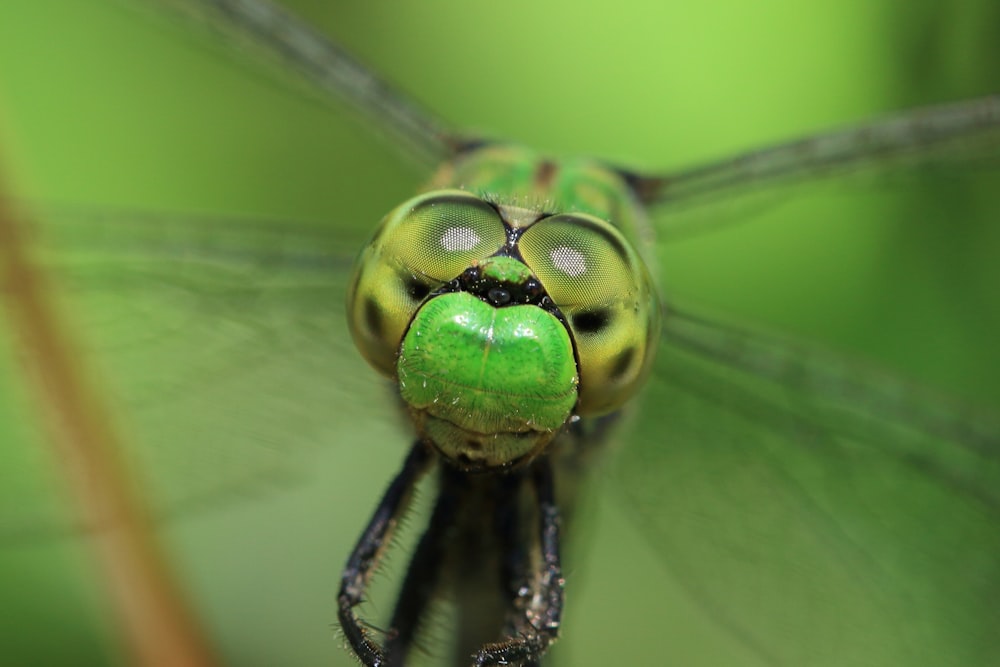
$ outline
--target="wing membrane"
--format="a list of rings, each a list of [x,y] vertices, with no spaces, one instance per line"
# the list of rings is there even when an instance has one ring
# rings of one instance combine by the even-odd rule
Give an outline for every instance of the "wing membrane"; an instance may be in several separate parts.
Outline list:
[[[655,377],[640,407],[656,419],[641,421],[619,459],[616,474],[645,535],[674,575],[724,631],[739,637],[765,665],[915,664],[934,654],[936,664],[982,664],[999,649],[994,630],[1000,619],[992,602],[1000,587],[1000,433],[993,414],[956,407],[927,392],[885,374],[764,335],[722,325],[679,311],[668,315]]]
[[[997,168],[1000,160],[1000,96],[991,96],[957,103],[913,110],[870,123],[806,137],[776,145],[742,153],[726,159],[666,174],[633,176],[635,187],[644,201],[655,207],[672,210],[713,203],[731,206],[742,198],[773,194],[772,189],[788,189],[790,185],[830,181],[850,176],[861,178],[891,173],[897,179],[905,172],[919,168],[930,170],[940,177],[946,173],[943,169],[970,168]],[[668,235],[694,234],[702,227],[714,228],[735,220],[728,216],[721,223],[717,218],[706,223],[707,215],[691,220],[679,216],[665,221],[663,232]]]
[[[359,62],[339,45],[285,9],[266,0],[158,0],[157,3],[185,13],[206,23],[235,46],[260,58],[275,61],[307,82],[318,92],[346,105],[376,131],[389,133],[402,147],[429,167],[435,167],[452,154],[460,143],[441,119],[400,93],[374,72]]]
[[[349,416],[382,399],[379,383],[358,359],[344,325],[343,311],[351,256],[360,243],[356,232],[253,221],[231,221],[163,216],[58,216],[44,216],[39,254],[52,274],[73,325],[127,435],[130,460],[157,510],[169,514],[234,494],[253,493],[275,483],[300,451],[327,444]],[[0,537],[44,535],[65,526],[42,486],[26,492],[24,471],[13,465],[4,467],[3,492],[15,494],[0,504]]]

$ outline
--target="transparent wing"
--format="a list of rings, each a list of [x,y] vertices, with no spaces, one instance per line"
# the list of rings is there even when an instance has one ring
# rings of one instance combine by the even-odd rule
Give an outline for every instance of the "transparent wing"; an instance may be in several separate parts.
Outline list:
[[[280,76],[287,78],[291,72],[305,80],[313,90],[346,106],[369,123],[372,131],[389,133],[395,147],[408,150],[428,167],[434,167],[454,153],[460,142],[439,118],[396,90],[374,72],[360,63],[342,47],[284,8],[266,0],[158,0],[155,4],[182,12],[210,27],[229,44],[262,60],[271,60],[281,67]]]
[[[84,349],[85,359],[94,369],[130,442],[129,461],[150,501],[164,515],[232,497],[261,492],[281,482],[281,475],[304,449],[328,445],[349,420],[384,401],[383,387],[357,358],[344,322],[344,299],[353,254],[363,236],[348,225],[341,228],[294,226],[276,221],[202,219],[120,213],[87,215],[43,214],[38,257],[50,273]],[[9,540],[46,534],[61,527],[54,496],[42,487],[26,488],[28,458],[24,437],[8,441],[7,451],[22,458],[1,468],[0,538]]]
[[[71,327],[78,328],[87,358],[113,403],[137,473],[161,515],[246,494],[259,494],[282,480],[283,471],[308,472],[294,456],[314,444],[329,444],[348,420],[330,415],[372,415],[376,428],[394,416],[375,377],[358,359],[345,332],[343,299],[350,262],[381,215],[417,187],[419,177],[399,167],[380,143],[351,123],[331,122],[329,108],[304,103],[250,77],[233,76],[232,64],[192,49],[185,39],[190,26],[177,26],[155,14],[150,25],[112,3],[84,3],[55,12],[62,23],[53,28],[45,9],[12,12],[8,62],[45,63],[76,71],[85,82],[33,86],[30,68],[10,68],[4,82],[15,138],[31,149],[17,156],[15,140],[3,144],[26,175],[17,191],[43,197],[96,203],[101,210],[116,201],[139,202],[144,209],[271,211],[274,217],[259,220],[135,215],[127,211],[89,217],[78,211],[35,210],[41,259],[53,275]],[[45,448],[28,446],[40,440],[15,359],[4,359],[5,441],[25,446],[4,448],[0,542],[49,534],[71,520],[50,490],[61,487]],[[61,35],[59,55],[47,58],[31,50],[56,31]],[[289,217],[323,221],[314,225],[286,224]],[[213,96],[224,90],[237,98],[224,104]]]
[[[990,97],[912,110],[865,124],[818,134],[743,153],[721,160],[666,174],[631,176],[634,186],[642,199],[654,207],[678,211],[694,206],[700,207],[694,216],[678,215],[665,219],[662,231],[666,237],[689,235],[738,222],[737,212],[719,214],[719,208],[734,209],[744,198],[757,202],[780,195],[778,201],[787,196],[791,185],[828,182],[843,183],[848,176],[857,182],[886,186],[917,169],[936,178],[953,176],[956,169],[994,169],[1000,166],[1000,97]],[[747,209],[735,208],[745,214]]]
[[[996,412],[975,412],[881,372],[776,338],[723,325],[675,309],[667,315],[655,376],[641,403],[642,416],[617,460],[616,477],[642,532],[684,590],[723,632],[736,637],[761,663],[770,665],[909,664],[975,665],[988,663],[1000,648],[995,629],[1000,620],[994,600],[1000,589],[1000,438]]]

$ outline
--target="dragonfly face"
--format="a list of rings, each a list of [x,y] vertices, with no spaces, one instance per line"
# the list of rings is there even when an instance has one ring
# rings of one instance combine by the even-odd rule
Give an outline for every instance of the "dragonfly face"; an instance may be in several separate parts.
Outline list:
[[[635,393],[652,366],[659,329],[659,303],[647,268],[631,241],[645,220],[621,175],[592,163],[555,162],[524,148],[485,146],[462,155],[442,169],[443,177],[483,194],[456,190],[434,190],[404,202],[385,218],[358,259],[348,295],[347,309],[352,336],[365,358],[382,373],[398,381],[402,399],[408,406],[421,437],[433,443],[446,458],[466,469],[497,470],[525,463],[537,456],[572,417],[595,417],[613,412]],[[524,207],[527,199],[565,207],[573,213]],[[504,192],[522,205],[501,202]]]
[[[493,24],[494,35],[526,31],[533,53],[487,48],[475,31],[450,30],[448,41],[428,38],[444,28],[439,17],[353,15],[315,18],[363,57],[462,127],[478,127],[551,150],[605,156],[625,164],[679,165],[906,106],[968,96],[997,87],[970,62],[995,63],[985,46],[961,62],[977,42],[968,34],[951,42],[928,27],[952,24],[917,13],[892,22],[889,7],[866,2],[866,9],[828,9],[791,28],[779,21],[795,13],[775,5],[740,18],[738,6],[707,16],[595,16],[564,8],[558,17],[516,16],[517,26]],[[252,213],[271,218],[336,221],[335,242],[355,253],[382,214],[417,191],[426,173],[410,170],[350,121],[235,67],[198,37],[99,5],[79,8],[58,28],[40,2],[38,13],[0,21],[29,35],[59,33],[63,58],[44,57],[28,40],[5,35],[4,130],[15,139],[14,165],[34,197],[166,210]],[[760,215],[744,226],[656,251],[670,293],[858,353],[969,399],[995,406],[996,277],[989,268],[996,245],[989,224],[995,187],[948,173],[931,187],[889,182],[895,189],[808,196]],[[241,381],[193,402],[147,378],[148,397],[170,397],[167,409],[124,415],[134,432],[162,431],[183,442],[181,423],[212,427],[201,405],[240,396],[243,415],[218,430],[278,453],[292,423],[315,445],[338,441],[317,459],[328,465],[322,483],[270,502],[248,502],[178,524],[169,534],[198,603],[233,663],[352,664],[329,636],[336,562],[349,548],[401,452],[406,435],[383,424],[392,407],[350,349],[341,315],[329,319],[334,335],[323,339],[299,310],[290,316],[306,325],[265,341],[269,327],[244,326],[237,306],[274,306],[285,293],[276,275],[266,291],[184,305],[188,291],[174,283],[168,295],[184,314],[154,332],[182,331],[194,309],[237,344],[217,348],[241,352],[213,369],[261,368],[276,346],[306,354],[324,345],[337,351],[337,361],[295,365],[295,373],[257,375],[302,407],[255,400]],[[602,505],[600,527],[585,562],[592,579],[576,585],[559,653],[628,662],[667,654],[681,664],[803,664],[802,655],[830,656],[832,665],[878,654],[887,665],[907,657],[894,623],[857,637],[893,639],[869,644],[838,641],[817,622],[805,641],[790,640],[780,623],[812,605],[796,574],[814,567],[760,515],[746,514],[747,538],[671,561]],[[678,545],[732,529],[721,518],[749,495],[764,499],[780,482],[767,478],[741,496],[737,471],[718,459],[679,461],[655,487],[712,471],[721,505],[680,506],[691,532],[681,532]],[[873,538],[829,531],[814,551],[857,566],[856,590],[845,590],[842,618],[877,622],[881,599],[862,592],[885,592],[910,571],[843,557],[843,550]],[[36,574],[25,612],[36,627],[90,627],[71,639],[100,657],[102,629],[83,602],[68,622],[51,620],[47,570]],[[359,380],[346,388],[304,390],[295,377],[307,372]],[[816,504],[806,508],[820,526],[844,512],[864,515],[872,505]],[[640,402],[637,427],[659,433],[663,405]],[[896,57],[909,45],[939,66],[939,78]],[[137,356],[110,371],[110,384],[152,367]],[[24,634],[18,651],[37,656],[54,642]],[[295,284],[322,294],[341,294],[346,278],[330,287],[308,278]],[[348,411],[352,424],[325,428],[318,416]],[[197,348],[181,337],[176,353],[163,351],[162,366]],[[167,481],[182,482],[206,473],[195,464]],[[713,585],[697,567],[698,557],[721,573]],[[817,472],[809,488],[844,489]],[[771,540],[780,547],[741,552],[741,547]],[[15,560],[18,568],[40,560],[34,552]],[[754,621],[748,630],[719,608]],[[894,470],[873,460],[873,478]],[[740,553],[743,571],[719,553]],[[757,573],[752,585],[738,587],[742,573]],[[776,587],[786,591],[784,607],[770,595]],[[954,645],[971,644],[954,625]],[[204,466],[233,464],[223,454]],[[938,567],[945,557],[930,555],[927,568]],[[264,309],[274,322],[290,314]],[[926,46],[929,33],[945,47]],[[927,599],[914,587],[914,606]],[[876,32],[888,22],[899,32]],[[609,647],[608,636],[629,638]],[[989,562],[979,572],[988,585]]]

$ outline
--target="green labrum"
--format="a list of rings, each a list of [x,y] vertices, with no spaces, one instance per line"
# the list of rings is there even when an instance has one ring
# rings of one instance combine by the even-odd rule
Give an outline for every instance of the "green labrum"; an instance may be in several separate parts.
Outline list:
[[[523,305],[495,308],[469,293],[452,293],[429,299],[416,315],[403,340],[397,366],[400,393],[412,411],[423,436],[433,441],[442,453],[465,467],[494,467],[511,465],[540,450],[568,419],[576,403],[578,378],[572,345],[565,327],[552,315],[537,306]]]

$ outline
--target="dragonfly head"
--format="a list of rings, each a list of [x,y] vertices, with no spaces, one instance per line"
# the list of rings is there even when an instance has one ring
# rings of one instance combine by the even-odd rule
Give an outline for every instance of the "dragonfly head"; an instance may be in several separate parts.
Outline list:
[[[419,434],[451,462],[467,470],[496,470],[523,464],[539,454],[573,416],[592,416],[614,411],[634,393],[650,368],[659,313],[645,266],[621,234],[611,225],[588,214],[526,214],[457,189],[425,193],[406,202],[386,217],[359,258],[348,298],[349,321],[355,342],[367,360],[382,373],[395,379]]]

